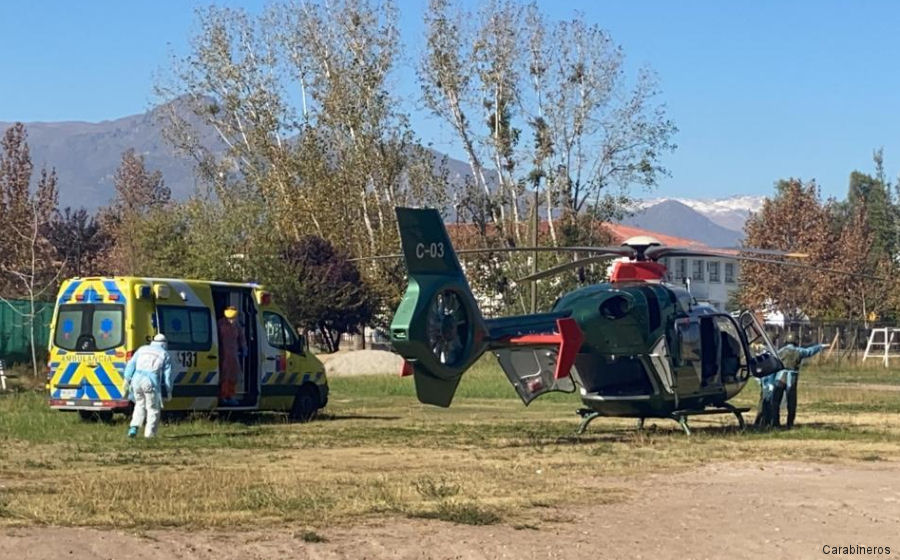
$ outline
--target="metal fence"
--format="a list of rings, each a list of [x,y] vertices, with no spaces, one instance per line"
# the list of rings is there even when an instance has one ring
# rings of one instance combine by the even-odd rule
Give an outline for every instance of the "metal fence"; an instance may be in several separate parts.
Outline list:
[[[776,347],[780,347],[784,342],[787,334],[792,333],[796,336],[799,344],[806,345],[817,343],[831,344],[828,356],[838,359],[844,359],[857,360],[862,358],[872,328],[897,326],[878,323],[868,323],[849,321],[808,320],[808,321],[787,323],[783,326],[771,325],[766,325],[766,330]]]
[[[31,339],[30,302],[26,300],[12,300],[8,304],[0,301],[0,359],[4,360],[7,366],[17,363],[31,363]],[[35,302],[34,334],[38,350],[38,359],[42,360],[46,354],[49,341],[50,326],[54,307],[52,302]]]

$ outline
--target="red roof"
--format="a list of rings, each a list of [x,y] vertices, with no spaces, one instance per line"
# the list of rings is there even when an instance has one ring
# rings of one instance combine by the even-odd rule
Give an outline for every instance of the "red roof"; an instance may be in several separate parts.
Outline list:
[[[661,243],[666,246],[704,248],[709,247],[701,242],[689,239],[677,237],[640,228],[607,222],[603,224],[611,233],[616,243],[622,243],[631,237],[642,236],[648,236],[656,238]]]

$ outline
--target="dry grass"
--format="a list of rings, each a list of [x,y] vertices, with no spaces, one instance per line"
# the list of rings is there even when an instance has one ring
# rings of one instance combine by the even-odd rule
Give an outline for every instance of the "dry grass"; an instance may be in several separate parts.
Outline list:
[[[628,500],[630,479],[648,472],[679,470],[714,461],[761,461],[785,459],[817,461],[892,461],[900,458],[900,392],[873,390],[871,378],[883,379],[883,373],[860,370],[843,374],[829,370],[803,372],[799,430],[770,432],[735,431],[733,417],[693,419],[694,435],[687,439],[670,420],[649,421],[645,432],[635,432],[633,420],[596,420],[587,434],[575,437],[577,396],[560,394],[523,408],[499,373],[484,365],[464,379],[457,402],[448,410],[419,405],[412,395],[411,380],[392,377],[345,378],[332,380],[332,401],[324,418],[309,424],[290,424],[280,415],[260,415],[242,423],[202,417],[163,425],[156,441],[126,440],[124,419],[112,425],[81,423],[76,415],[47,411],[41,394],[22,392],[0,398],[0,524],[94,525],[124,527],[160,527],[256,526],[290,521],[316,528],[384,515],[436,518],[458,523],[489,524],[504,520],[516,525],[531,508]],[[736,404],[754,404],[756,385],[752,381]],[[839,386],[864,378],[864,387]]]

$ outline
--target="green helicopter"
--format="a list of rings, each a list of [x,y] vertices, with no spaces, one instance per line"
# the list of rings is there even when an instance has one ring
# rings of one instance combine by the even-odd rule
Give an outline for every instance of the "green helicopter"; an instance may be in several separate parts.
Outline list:
[[[783,368],[776,351],[754,314],[746,311],[733,316],[696,302],[687,288],[662,282],[666,269],[658,260],[664,257],[708,256],[777,263],[783,262],[725,252],[660,246],[653,238],[633,238],[620,247],[552,248],[590,253],[588,257],[522,279],[535,281],[570,268],[621,257],[629,260],[615,262],[610,281],[577,289],[559,298],[549,312],[487,319],[482,316],[440,216],[435,209],[396,208],[398,224],[409,284],[390,326],[392,348],[405,359],[403,375],[413,375],[418,399],[423,403],[449,407],[462,375],[486,351],[494,353],[511,384],[525,404],[550,391],[579,392],[584,406],[578,413],[583,417],[577,433],[582,433],[593,419],[603,416],[636,418],[641,428],[645,418],[671,418],[689,435],[688,416],[725,413],[734,414],[742,428],[744,408],[738,408],[727,402],[740,392],[751,376],[762,377]],[[777,251],[752,250],[761,253],[787,255]],[[541,248],[505,249],[531,252]],[[472,250],[459,253],[489,252],[495,250]]]

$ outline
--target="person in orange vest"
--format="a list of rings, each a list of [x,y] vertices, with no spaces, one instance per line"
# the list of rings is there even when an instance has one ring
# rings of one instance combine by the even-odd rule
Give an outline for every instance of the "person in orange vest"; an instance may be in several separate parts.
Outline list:
[[[243,331],[238,322],[238,311],[234,306],[228,306],[224,312],[224,317],[220,318],[217,324],[219,344],[219,367],[220,381],[219,398],[224,406],[235,406],[239,403],[235,399],[237,380],[242,373],[241,364],[241,359],[246,353],[246,345]]]

